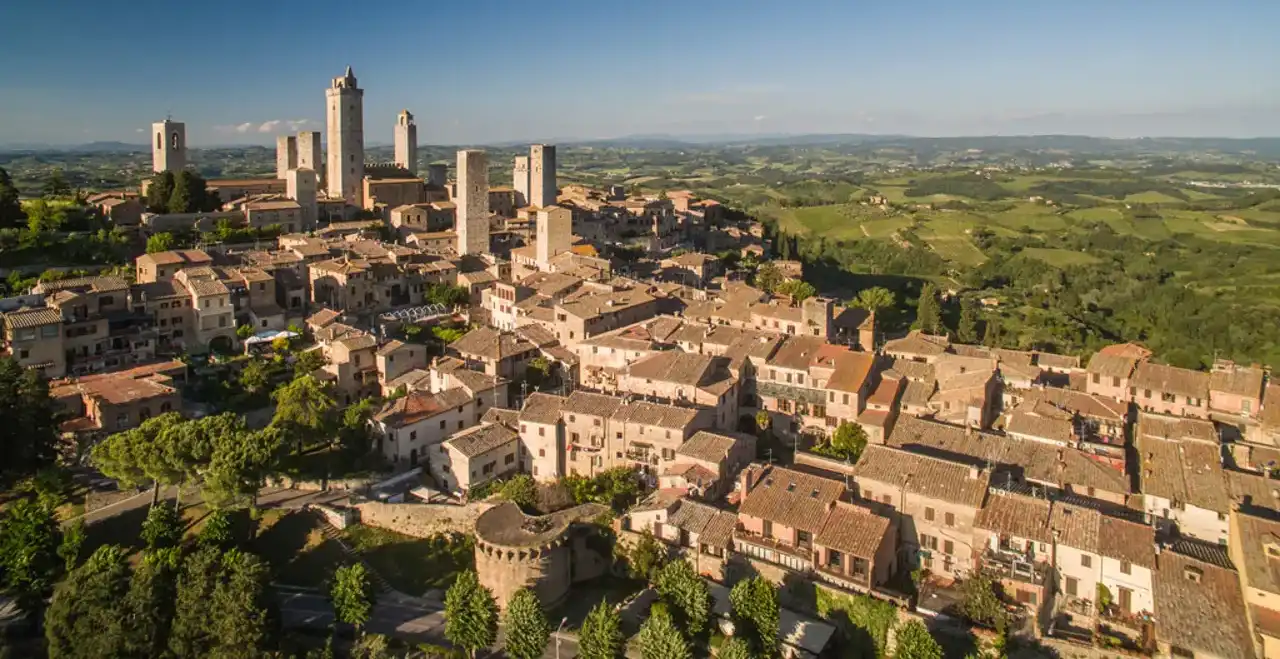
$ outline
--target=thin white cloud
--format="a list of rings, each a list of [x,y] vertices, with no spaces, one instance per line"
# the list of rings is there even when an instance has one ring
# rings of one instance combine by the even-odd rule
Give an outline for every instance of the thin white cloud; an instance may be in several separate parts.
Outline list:
[[[137,133],[143,133],[146,131],[142,128],[138,128],[134,130]]]
[[[261,122],[245,122],[233,125],[219,125],[213,127],[217,132],[243,134],[256,133],[267,134],[283,132],[295,132],[317,123],[310,119],[274,119]]]
[[[754,122],[758,122],[762,121],[767,118],[765,115],[758,115],[753,118]]]

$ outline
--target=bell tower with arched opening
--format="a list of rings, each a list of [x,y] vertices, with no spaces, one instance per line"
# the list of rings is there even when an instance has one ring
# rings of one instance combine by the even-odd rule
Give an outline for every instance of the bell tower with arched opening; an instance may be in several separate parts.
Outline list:
[[[153,171],[157,173],[182,171],[186,164],[186,155],[185,124],[167,119],[152,124]]]

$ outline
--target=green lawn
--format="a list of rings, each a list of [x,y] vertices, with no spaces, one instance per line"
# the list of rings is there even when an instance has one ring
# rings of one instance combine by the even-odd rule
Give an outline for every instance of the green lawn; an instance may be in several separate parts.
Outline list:
[[[1076,265],[1090,265],[1100,262],[1097,258],[1086,253],[1060,249],[1036,248],[1026,248],[1021,253],[1027,257],[1037,259],[1055,267],[1063,268]]]
[[[470,538],[439,535],[429,538],[417,538],[378,528],[357,524],[344,529],[343,536],[348,545],[359,554],[395,589],[410,595],[421,595],[432,589],[447,589],[458,572],[474,568],[474,548]]]

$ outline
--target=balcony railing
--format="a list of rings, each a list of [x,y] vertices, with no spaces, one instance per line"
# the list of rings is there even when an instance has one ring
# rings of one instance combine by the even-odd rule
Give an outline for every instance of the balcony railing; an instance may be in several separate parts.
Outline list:
[[[811,547],[799,546],[784,542],[777,538],[765,536],[741,529],[734,530],[734,538],[761,547],[774,550],[811,561],[815,557]]]
[[[816,574],[822,579],[833,583],[838,586],[850,589],[863,590],[870,588],[870,573],[862,573],[846,574],[840,568],[833,566],[821,565],[817,565]]]
[[[983,553],[982,560],[983,566],[1000,577],[1035,585],[1043,585],[1047,577],[1048,569],[1046,565],[1034,561],[1020,552],[1000,551],[988,549]]]

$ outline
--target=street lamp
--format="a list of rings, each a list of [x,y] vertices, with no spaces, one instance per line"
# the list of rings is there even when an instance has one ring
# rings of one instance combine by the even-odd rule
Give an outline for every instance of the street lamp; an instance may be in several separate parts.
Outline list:
[[[561,622],[556,631],[556,644],[556,651],[555,653],[556,659],[559,659],[560,655],[560,646],[561,638],[560,634],[563,629],[568,621],[567,617],[563,617]]]

